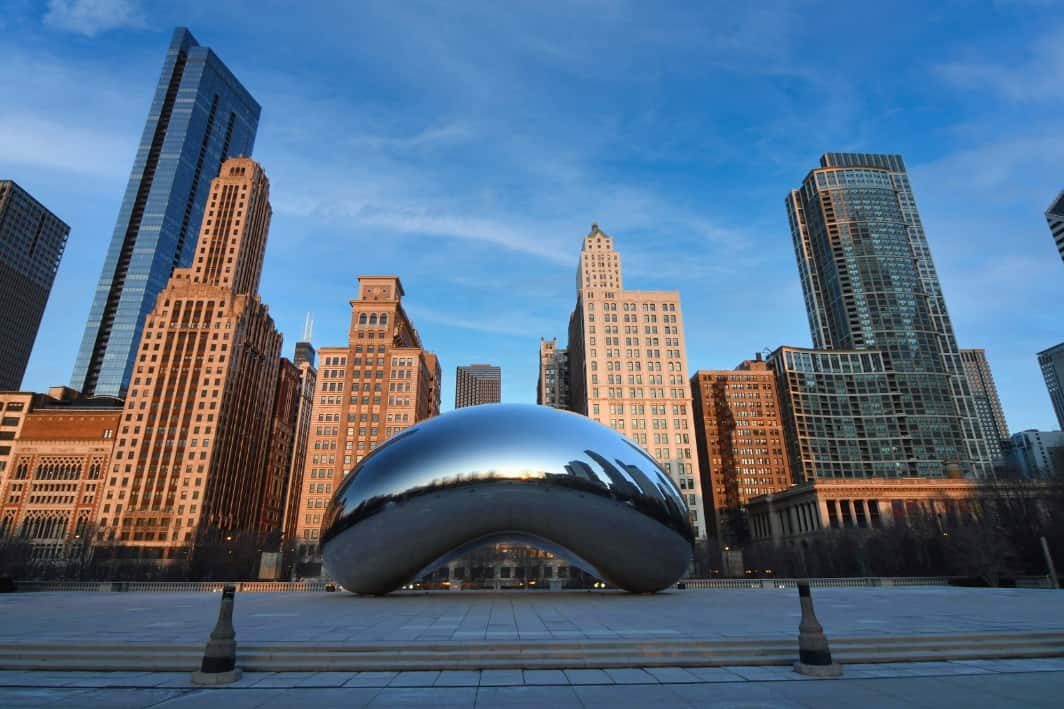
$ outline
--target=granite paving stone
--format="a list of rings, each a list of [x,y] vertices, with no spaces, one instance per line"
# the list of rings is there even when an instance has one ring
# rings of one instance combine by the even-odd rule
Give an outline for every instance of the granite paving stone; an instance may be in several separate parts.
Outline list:
[[[596,684],[605,685],[614,684],[612,679],[604,670],[598,669],[567,669],[563,671],[572,685],[579,685]]]
[[[648,669],[646,670],[638,668],[609,668],[604,670],[613,682],[617,684],[655,684],[659,681],[654,674]]]
[[[344,684],[345,687],[386,687],[398,673],[387,671],[381,671],[379,672],[359,672],[351,679]]]
[[[434,686],[468,686],[475,687],[479,685],[480,681],[480,671],[473,670],[469,671],[448,670],[440,672],[435,682]]]
[[[435,683],[440,671],[404,671],[396,674],[388,684],[389,687],[431,687]]]
[[[572,687],[566,686],[522,686],[520,687],[482,687],[477,690],[476,707],[583,707],[582,703]]]
[[[392,688],[383,689],[369,704],[370,707],[413,706],[422,707],[430,706],[465,707],[473,707],[476,701],[477,689],[472,687],[454,687]]]
[[[654,677],[661,683],[689,683],[698,682],[699,680],[696,676],[684,668],[676,667],[648,667],[645,671]]]
[[[522,670],[518,669],[512,670],[482,670],[480,677],[480,686],[519,686],[524,684]]]
[[[671,687],[656,684],[654,685],[626,685],[622,686],[612,685],[595,685],[575,686],[573,689],[585,707],[645,707],[665,705],[687,705],[686,699],[673,692]]]

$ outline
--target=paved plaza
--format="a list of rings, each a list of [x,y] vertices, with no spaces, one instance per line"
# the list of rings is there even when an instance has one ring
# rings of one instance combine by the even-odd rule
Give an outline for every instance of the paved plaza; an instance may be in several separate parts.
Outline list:
[[[361,597],[346,593],[237,593],[234,618],[238,642],[271,643],[351,643],[497,640],[706,639],[736,640],[796,636],[801,611],[795,589],[671,591],[654,595],[633,595],[620,592],[465,592],[403,593],[380,597]],[[914,587],[906,588],[833,588],[813,590],[817,614],[828,636],[867,637],[897,635],[1064,630],[1064,594],[1049,590]],[[0,595],[0,643],[204,643],[217,617],[219,593],[19,593]]]
[[[188,672],[98,672],[0,671],[0,706],[206,707],[365,706],[643,706],[668,707],[709,706],[816,707],[834,706],[991,707],[1011,706],[1057,707],[1064,692],[1064,658],[1012,660],[961,659],[914,663],[847,664],[840,679],[810,679],[783,666],[631,667],[620,669],[545,669],[331,672],[248,672],[238,683],[218,688],[195,688]],[[498,640],[523,642],[678,639],[723,640],[796,637],[800,611],[795,589],[678,591],[644,597],[614,592],[407,593],[364,598],[344,593],[237,593],[234,621],[238,643],[299,644],[395,643],[409,646]],[[1032,632],[1064,630],[1064,594],[1047,590],[912,588],[814,589],[815,607],[829,637],[878,637],[972,633]],[[22,593],[0,595],[0,643],[202,645],[218,616],[218,593]]]
[[[0,707],[74,706],[81,707],[223,707],[227,709],[316,706],[361,707],[437,706],[448,707],[865,707],[989,707],[1058,707],[1064,690],[1064,659],[1012,661],[978,661],[848,666],[842,679],[809,679],[782,667],[689,668],[473,672],[279,673],[246,674],[240,682],[221,688],[193,688],[186,673],[96,673],[0,672]]]

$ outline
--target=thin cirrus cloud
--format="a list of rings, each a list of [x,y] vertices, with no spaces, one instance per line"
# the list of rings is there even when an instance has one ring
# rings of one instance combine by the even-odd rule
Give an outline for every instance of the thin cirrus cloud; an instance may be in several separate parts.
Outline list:
[[[92,127],[64,124],[38,114],[15,111],[0,114],[0,152],[4,161],[12,164],[65,171],[87,175],[122,177],[128,174],[128,166],[115,159],[116,155],[129,156],[134,151],[135,141],[128,136]]]
[[[75,33],[91,38],[105,32],[121,28],[139,28],[145,26],[145,19],[139,3],[134,0],[49,0],[48,9],[43,18],[44,25],[52,29]]]
[[[1027,57],[1021,62],[988,61],[981,58],[957,60],[941,64],[935,67],[937,74],[946,81],[958,87],[981,92],[993,92],[1011,101],[1026,103],[1031,102],[1057,102],[1061,101],[1060,80],[1064,73],[1064,27],[1060,27],[1034,41]]]
[[[808,332],[783,200],[825,151],[900,152],[906,159],[961,345],[988,348],[1014,426],[1053,426],[1030,343],[1045,347],[1064,336],[1040,303],[1059,302],[1062,292],[1042,212],[1060,188],[1059,80],[1064,68],[1060,5],[1000,0],[977,8],[929,10],[916,1],[831,9],[785,0],[741,4],[712,0],[652,6],[627,0],[575,0],[563,6],[538,3],[349,3],[260,6],[233,0],[180,4],[66,0],[23,4],[2,21],[21,30],[0,35],[0,94],[18,98],[0,110],[0,175],[20,176],[75,227],[26,383],[40,389],[69,375],[69,364],[53,365],[43,353],[73,352],[122,192],[171,28],[185,24],[226,62],[264,107],[254,154],[268,171],[275,210],[262,286],[264,299],[290,339],[314,309],[323,342],[343,342],[354,275],[373,272],[401,274],[415,321],[448,370],[459,357],[498,362],[510,377],[535,377],[538,335],[563,334],[575,296],[573,277],[582,238],[593,221],[616,239],[628,288],[681,290],[691,368],[731,365],[766,345],[807,344]],[[94,262],[87,277],[71,270],[78,260]],[[878,32],[853,34],[851,26],[875,26]]]

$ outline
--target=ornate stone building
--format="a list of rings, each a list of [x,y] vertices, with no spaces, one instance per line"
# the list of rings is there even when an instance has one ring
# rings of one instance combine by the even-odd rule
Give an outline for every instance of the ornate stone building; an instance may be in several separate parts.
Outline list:
[[[9,454],[7,474],[0,483],[0,538],[16,538],[31,544],[33,560],[61,561],[86,558],[90,551],[108,463],[114,445],[122,411],[122,401],[108,397],[84,398],[66,387],[55,387],[46,395],[0,394],[8,406],[5,413],[19,413],[22,419],[18,436]],[[23,406],[16,412],[9,406],[13,402]]]
[[[282,338],[257,293],[271,215],[268,180],[260,165],[247,158],[230,158],[212,183],[191,267],[176,269],[146,320],[139,346],[99,516],[98,540],[117,547],[117,554],[163,559],[184,557],[190,548],[235,535],[263,532],[262,492],[267,486],[269,451]]]
[[[332,494],[351,468],[387,439],[417,422],[439,414],[441,369],[437,357],[424,349],[417,331],[402,306],[403,288],[397,276],[359,276],[358,297],[350,302],[352,314],[347,346],[320,348],[318,378],[299,500],[296,531],[302,575],[316,575],[320,567],[317,547],[323,512]]]
[[[590,233],[584,238],[577,273],[577,301],[570,318],[567,347],[569,370],[569,408],[608,426],[632,439],[654,457],[677,484],[688,503],[692,524],[701,539],[706,533],[690,384],[688,380],[680,292],[624,290],[620,255],[613,247],[613,239],[593,224]]]

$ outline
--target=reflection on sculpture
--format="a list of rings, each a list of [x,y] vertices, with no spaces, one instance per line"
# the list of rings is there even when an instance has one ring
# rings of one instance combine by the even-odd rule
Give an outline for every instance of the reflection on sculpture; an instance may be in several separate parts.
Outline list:
[[[335,492],[325,516],[320,543],[326,569],[345,588],[360,593],[383,595],[482,544],[499,541],[524,542],[561,555],[590,573],[632,592],[656,592],[674,583],[686,569],[692,554],[693,535],[684,498],[671,480],[645,451],[618,433],[583,416],[542,406],[497,404],[462,408],[416,425],[391,438],[356,466]]]

